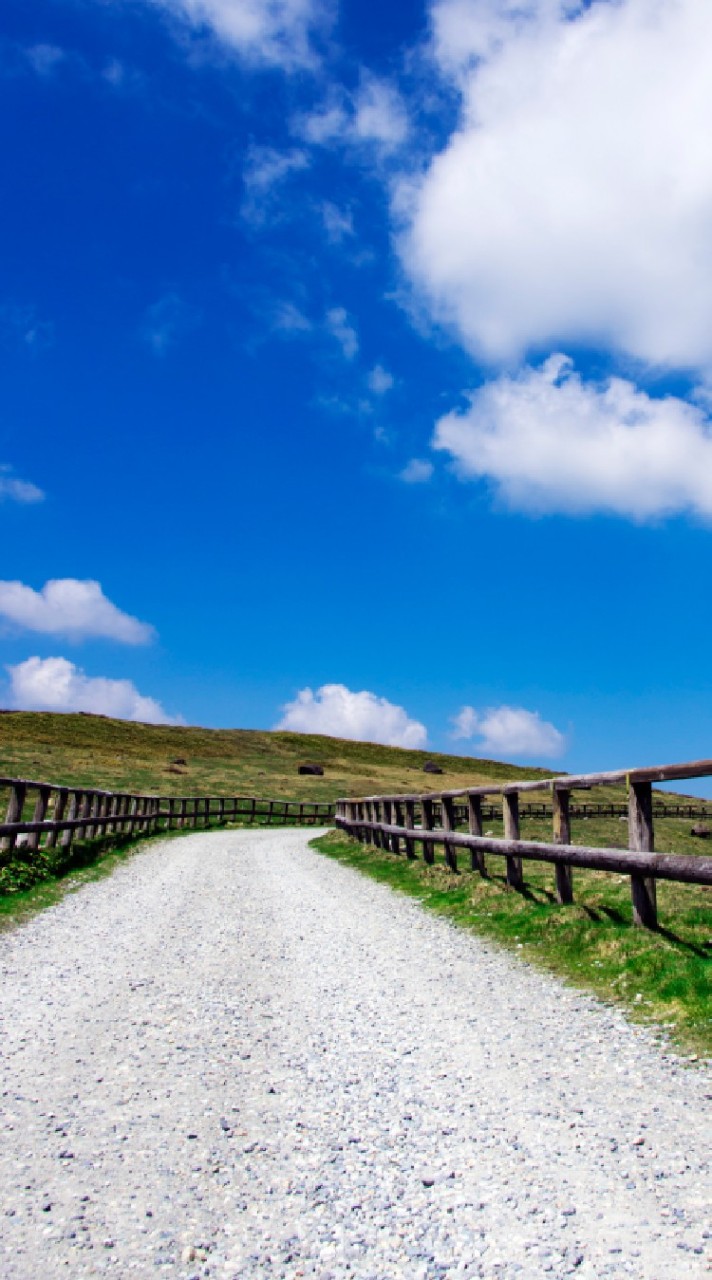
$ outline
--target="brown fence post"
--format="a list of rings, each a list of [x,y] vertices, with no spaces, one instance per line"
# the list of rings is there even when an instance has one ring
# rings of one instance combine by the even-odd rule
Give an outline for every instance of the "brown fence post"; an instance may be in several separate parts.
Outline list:
[[[392,824],[392,802],[388,799],[381,801],[382,821],[386,824]],[[398,851],[393,845],[398,843],[390,833],[383,833],[383,842],[385,850],[394,853]]]
[[[441,801],[442,811],[442,821],[443,829],[447,831],[454,831],[455,827],[454,800],[449,797],[442,797]],[[444,845],[445,861],[450,870],[454,872],[458,870],[456,846],[449,841],[445,841]]]
[[[65,802],[66,808],[66,817],[68,821],[72,821],[77,818],[80,806],[81,794],[75,791],[68,791]],[[76,829],[71,827],[66,829],[61,833],[60,840],[61,847],[68,852],[72,844]]]
[[[395,825],[402,827],[405,826],[404,809],[403,802],[396,799],[393,803],[393,817]],[[393,837],[394,843],[394,852],[400,853],[401,837]]]
[[[18,781],[13,784],[10,790],[10,795],[5,820],[7,824],[21,822],[26,795],[26,784]],[[3,851],[12,851],[16,844],[16,835],[12,834],[3,838],[0,844]]]
[[[503,792],[504,837],[508,840],[517,841],[520,837],[519,812],[519,797],[517,791]],[[522,859],[514,855],[507,855],[506,860],[506,882],[509,887],[519,890],[523,885],[523,878]]]
[[[553,832],[554,844],[571,845],[570,811],[570,791],[565,789],[558,789],[555,785],[552,789],[553,823]],[[572,870],[570,864],[556,864],[555,865],[555,889],[557,901],[562,904],[569,904],[573,902]]]
[[[424,831],[431,831],[433,828],[433,799],[426,797],[421,797],[422,821],[422,827]],[[432,865],[435,859],[434,846],[433,842],[423,839],[423,857],[425,862]]]
[[[66,788],[59,788],[55,790],[52,817],[53,821],[58,822],[64,818],[68,796],[68,792]],[[61,833],[57,830],[53,830],[48,833],[45,848],[52,848],[56,847]]]
[[[406,800],[404,805],[405,811],[405,816],[404,825],[411,830],[415,828],[415,802],[412,800]],[[404,841],[406,854],[407,858],[412,860],[416,858],[415,843],[413,837],[406,837]]]
[[[51,788],[46,786],[39,786],[37,797],[35,804],[32,819],[33,822],[43,822],[46,817],[51,794]],[[40,845],[41,832],[34,832],[29,834],[26,847],[30,850],[37,851]]]
[[[654,848],[654,835],[652,805],[652,787],[650,782],[630,783],[629,798],[629,820],[628,824],[629,848],[641,852],[652,852]],[[657,926],[656,878],[633,874],[631,878],[631,892],[634,924],[654,930]]]
[[[481,796],[470,793],[467,797],[468,819],[468,828],[471,835],[482,838],[483,831],[482,810]],[[486,861],[484,851],[473,847],[471,851],[471,869],[478,872],[483,876],[487,875]]]

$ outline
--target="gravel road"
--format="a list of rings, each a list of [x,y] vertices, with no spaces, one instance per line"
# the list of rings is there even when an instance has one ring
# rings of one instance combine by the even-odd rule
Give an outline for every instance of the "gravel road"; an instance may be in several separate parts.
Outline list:
[[[87,885],[17,930],[1,935],[3,1047],[2,1223],[0,1269],[3,1280],[88,1276],[265,1277],[384,1280],[466,1276],[505,1280],[703,1277],[709,1268],[710,1075],[662,1050],[651,1035],[605,1007],[421,910],[417,904],[307,849],[308,833],[258,831],[196,835],[152,845],[105,879]]]

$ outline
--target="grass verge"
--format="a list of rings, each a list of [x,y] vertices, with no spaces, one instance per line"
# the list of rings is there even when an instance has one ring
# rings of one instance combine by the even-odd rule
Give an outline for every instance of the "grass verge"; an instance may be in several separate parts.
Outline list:
[[[525,863],[525,891],[521,895],[505,888],[503,858],[488,857],[488,878],[464,870],[454,874],[438,861],[434,866],[361,844],[337,831],[311,841],[316,850],[418,899],[428,909],[514,950],[526,959],[611,1002],[622,1005],[635,1020],[658,1026],[681,1048],[693,1054],[709,1055],[712,1050],[710,967],[712,959],[712,922],[708,893],[700,887],[658,882],[659,929],[656,933],[632,927],[629,878],[593,872],[574,873],[575,905],[557,905],[553,892],[553,869],[542,864]]]

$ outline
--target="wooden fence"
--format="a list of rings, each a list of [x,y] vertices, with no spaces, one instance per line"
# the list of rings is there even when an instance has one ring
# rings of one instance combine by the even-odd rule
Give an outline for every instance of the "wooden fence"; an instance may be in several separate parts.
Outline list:
[[[8,792],[5,822],[0,825],[0,856],[3,862],[22,848],[22,855],[59,846],[66,850],[76,840],[86,840],[103,836],[130,836],[186,828],[202,828],[237,821],[308,825],[324,825],[333,821],[334,806],[327,803],[262,799],[251,797],[166,797],[62,786],[28,779],[0,778],[0,792]]]
[[[424,861],[433,864],[436,844],[443,844],[446,865],[457,872],[457,848],[469,849],[472,869],[486,876],[486,853],[506,858],[506,884],[517,891],[523,888],[523,859],[554,863],[556,899],[561,903],[573,902],[573,867],[630,875],[634,924],[650,928],[657,927],[656,878],[700,885],[712,885],[712,857],[654,853],[654,815],[677,805],[653,802],[652,783],[712,776],[712,759],[667,766],[573,776],[567,775],[529,782],[514,782],[423,794],[385,795],[337,800],[336,824],[362,841],[398,854],[403,848],[407,857],[416,857],[416,841],[421,844]],[[625,784],[627,788],[628,847],[612,849],[571,845],[572,794],[579,790]],[[553,842],[521,840],[520,795],[547,790],[552,798],[548,809],[553,825]],[[504,839],[483,835],[484,799],[495,796],[502,799],[490,815],[503,817]],[[464,833],[456,829],[461,821],[467,828]],[[701,811],[694,805],[694,817]]]

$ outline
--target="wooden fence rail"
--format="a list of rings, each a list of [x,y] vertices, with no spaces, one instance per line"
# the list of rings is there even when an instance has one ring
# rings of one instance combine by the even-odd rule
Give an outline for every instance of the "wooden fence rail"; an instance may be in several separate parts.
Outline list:
[[[434,863],[436,843],[443,846],[445,863],[456,872],[458,848],[470,849],[472,869],[487,875],[486,854],[505,858],[507,886],[518,891],[524,887],[523,859],[554,864],[556,897],[560,903],[572,903],[574,867],[630,875],[633,919],[637,926],[657,928],[656,879],[662,879],[707,886],[712,885],[712,857],[654,853],[654,817],[659,816],[704,816],[710,809],[703,804],[686,806],[654,798],[651,783],[712,776],[712,759],[664,766],[584,775],[566,775],[529,782],[508,782],[434,793],[369,796],[336,801],[336,824],[361,840],[399,855],[402,846],[408,858],[416,857],[416,842],[421,844],[424,862]],[[571,819],[575,816],[626,816],[628,827],[628,848],[610,849],[571,844]],[[625,784],[628,794],[628,805],[573,805],[570,799],[574,791]],[[551,818],[553,830],[553,842],[522,840],[520,827],[523,816]],[[520,795],[547,790],[552,798],[549,805],[520,806]],[[504,824],[504,839],[483,834],[483,821],[500,817]],[[498,796],[500,804],[484,804],[484,799]],[[465,833],[457,830],[459,823],[467,827]]]
[[[237,820],[253,822],[265,819],[268,824],[325,825],[333,821],[334,805],[324,802],[290,801],[242,796],[232,797],[193,796],[187,797],[144,795],[65,786],[30,779],[0,778],[0,793],[7,792],[8,796],[4,823],[0,823],[0,864],[19,854],[30,859],[34,852],[60,847],[67,850],[74,841],[117,835],[129,836],[187,828],[204,828]]]

